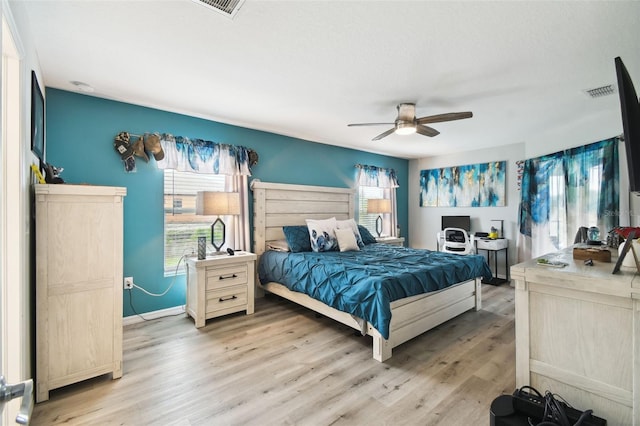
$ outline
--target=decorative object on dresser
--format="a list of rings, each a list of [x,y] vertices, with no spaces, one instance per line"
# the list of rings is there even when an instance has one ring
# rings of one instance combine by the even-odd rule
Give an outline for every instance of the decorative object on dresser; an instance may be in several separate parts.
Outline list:
[[[389,199],[368,199],[367,209],[367,213],[372,214],[377,214],[379,215],[376,221],[376,232],[380,238],[383,230],[382,223],[382,214],[391,213],[391,203]]]
[[[248,315],[254,313],[255,263],[257,256],[251,252],[236,251],[232,257],[228,255],[209,257],[203,260],[192,258],[187,259],[187,285],[186,312],[194,319],[196,328],[203,327],[207,319],[245,310]]]
[[[198,191],[196,198],[196,215],[204,215],[208,216],[217,215],[218,217],[211,226],[211,243],[216,250],[216,254],[226,254],[221,251],[222,246],[224,246],[226,238],[226,227],[220,216],[227,215],[240,215],[240,197],[238,192],[233,192]],[[222,234],[221,239],[218,245],[215,235],[216,229],[220,229]]]
[[[573,247],[573,259],[584,260],[591,259],[595,261],[606,262],[611,262],[611,251],[606,247],[597,247],[582,245],[578,245]]]
[[[112,373],[113,380],[122,376],[123,256],[123,201],[127,188],[84,185],[59,184],[55,185],[35,185],[36,245],[36,402],[48,400],[50,390],[107,373]]]
[[[638,273],[640,273],[640,258],[639,260],[640,253],[636,253],[634,246],[634,239],[639,235],[637,230],[632,230],[628,235],[624,245],[619,248],[619,257],[615,265],[612,273],[615,274],[619,272],[624,263],[627,265],[633,265],[634,262]],[[625,262],[628,251],[631,251],[633,256],[633,263],[631,261]]]

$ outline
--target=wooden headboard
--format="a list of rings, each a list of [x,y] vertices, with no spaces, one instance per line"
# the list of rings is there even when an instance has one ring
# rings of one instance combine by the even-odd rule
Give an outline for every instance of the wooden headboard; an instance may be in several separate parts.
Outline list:
[[[281,240],[285,238],[281,228],[286,225],[306,225],[305,219],[322,219],[334,217],[339,220],[353,218],[355,213],[355,189],[273,183],[269,183],[255,180],[251,184],[254,201],[254,235],[253,252],[260,256],[265,250],[267,242],[275,240]]]

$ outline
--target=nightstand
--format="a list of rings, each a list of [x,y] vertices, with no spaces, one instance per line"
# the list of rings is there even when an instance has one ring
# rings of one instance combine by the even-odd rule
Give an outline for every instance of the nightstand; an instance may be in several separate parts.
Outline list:
[[[194,258],[187,258],[187,284],[186,311],[195,321],[196,328],[203,327],[207,319],[242,311],[246,311],[246,315],[253,314],[254,308],[255,264],[257,256],[253,253],[237,251],[233,256],[225,255],[211,256],[201,260]]]
[[[376,242],[381,243],[389,244],[391,245],[404,246],[404,241],[406,240],[402,237],[376,237]]]

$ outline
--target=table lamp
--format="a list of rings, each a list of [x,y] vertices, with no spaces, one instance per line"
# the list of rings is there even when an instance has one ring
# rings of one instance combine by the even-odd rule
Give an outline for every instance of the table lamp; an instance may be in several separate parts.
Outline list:
[[[376,231],[379,237],[381,237],[382,229],[382,214],[391,213],[391,203],[389,199],[369,199],[367,205],[367,213],[372,214],[377,214],[379,215],[376,221]]]
[[[228,215],[240,215],[240,197],[238,192],[223,192],[201,191],[196,193],[196,215],[212,216],[217,214],[218,218],[211,224],[211,242],[216,250],[216,254],[220,253],[220,249],[225,243],[226,237],[225,224],[219,216]],[[215,237],[215,230],[221,227],[222,235],[219,245]]]

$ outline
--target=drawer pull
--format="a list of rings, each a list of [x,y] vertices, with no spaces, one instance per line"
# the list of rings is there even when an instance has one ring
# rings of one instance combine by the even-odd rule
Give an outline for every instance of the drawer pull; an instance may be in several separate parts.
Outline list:
[[[231,300],[237,299],[237,297],[238,296],[234,295],[233,296],[225,298],[221,297],[219,298],[219,302],[223,302]]]
[[[237,278],[237,275],[235,274],[231,274],[233,275],[221,276],[220,275],[219,280],[221,280]]]

